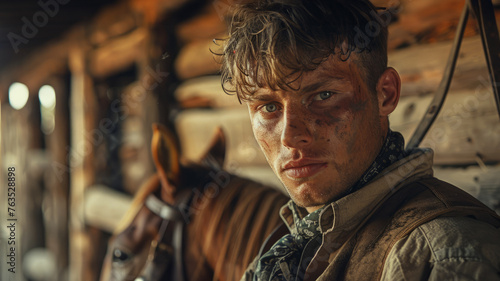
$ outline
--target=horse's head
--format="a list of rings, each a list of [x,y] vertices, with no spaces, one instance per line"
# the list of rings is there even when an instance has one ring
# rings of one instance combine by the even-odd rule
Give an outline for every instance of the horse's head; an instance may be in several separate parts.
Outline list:
[[[101,276],[101,280],[143,280],[151,281],[156,280],[181,280],[186,273],[184,268],[183,241],[185,226],[191,217],[188,208],[191,203],[193,190],[197,189],[195,182],[203,179],[198,179],[196,174],[181,164],[179,154],[179,146],[175,138],[169,130],[156,123],[153,127],[153,136],[151,145],[153,158],[157,172],[147,183],[142,186],[135,196],[131,207],[120,225],[126,227],[118,227],[116,234],[110,241]],[[222,167],[225,153],[225,141],[221,130],[219,130],[202,162],[209,165]],[[198,272],[209,271],[208,267],[198,266]]]
[[[274,189],[244,178],[229,174],[221,169],[225,154],[225,142],[221,129],[215,136],[208,151],[198,164],[183,165],[179,159],[179,149],[174,137],[168,130],[159,125],[154,125],[152,152],[157,171],[156,175],[140,189],[134,197],[132,206],[121,225],[126,225],[117,230],[117,234],[110,243],[102,274],[102,280],[172,280],[176,281],[189,280],[235,280],[241,277],[245,269],[257,254],[264,240],[280,222],[279,209],[288,199],[284,194]]]

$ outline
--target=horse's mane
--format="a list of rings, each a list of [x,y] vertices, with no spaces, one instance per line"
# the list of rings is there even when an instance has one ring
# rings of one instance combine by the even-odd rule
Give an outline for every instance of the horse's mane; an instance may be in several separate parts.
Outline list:
[[[227,280],[239,280],[243,275],[247,265],[249,265],[258,253],[260,246],[266,238],[276,227],[280,223],[279,209],[289,200],[284,194],[277,190],[246,179],[231,175],[231,182],[226,186],[221,188],[216,200],[207,200],[200,215],[200,219],[196,220],[195,229],[200,229],[196,233],[198,241],[203,241],[203,251],[208,258],[215,253],[219,253],[215,266],[214,281],[218,276]]]

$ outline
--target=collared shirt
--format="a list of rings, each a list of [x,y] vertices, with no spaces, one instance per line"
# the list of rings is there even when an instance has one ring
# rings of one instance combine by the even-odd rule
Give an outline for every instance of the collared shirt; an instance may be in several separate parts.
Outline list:
[[[500,280],[500,230],[481,222],[466,218],[438,218],[419,227],[395,245],[386,260],[383,272],[382,280],[439,280]],[[429,149],[416,149],[408,156],[398,161],[384,170],[373,180],[361,189],[342,198],[326,206],[320,214],[320,227],[322,235],[322,241],[320,245],[305,246],[303,257],[309,257],[308,264],[304,280],[331,280],[322,272],[335,257],[337,252],[347,239],[354,234],[373,209],[388,196],[401,187],[409,183],[433,175],[432,164],[433,152]],[[296,231],[291,210],[285,205],[281,210],[281,216],[292,234]],[[464,279],[465,275],[473,278]]]

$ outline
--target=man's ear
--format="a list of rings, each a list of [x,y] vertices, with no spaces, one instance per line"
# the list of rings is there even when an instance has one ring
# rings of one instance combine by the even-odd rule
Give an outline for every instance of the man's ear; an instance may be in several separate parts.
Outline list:
[[[400,97],[401,85],[401,81],[398,73],[393,67],[388,67],[382,74],[379,79],[376,87],[378,99],[379,108],[379,112],[380,116],[387,116],[394,111],[398,103]]]

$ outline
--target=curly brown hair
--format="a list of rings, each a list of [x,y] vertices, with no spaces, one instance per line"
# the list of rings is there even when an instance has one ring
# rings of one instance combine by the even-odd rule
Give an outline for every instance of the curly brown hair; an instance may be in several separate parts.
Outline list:
[[[254,93],[257,88],[268,87],[273,90],[284,89],[292,89],[291,84],[305,72],[315,69],[332,54],[337,54],[345,61],[354,53],[355,61],[364,73],[369,88],[374,91],[379,77],[387,67],[387,25],[378,18],[377,9],[367,0],[258,0],[235,5],[229,29],[229,37],[226,41],[222,55],[222,87],[227,94],[237,94],[240,100],[245,100]]]

